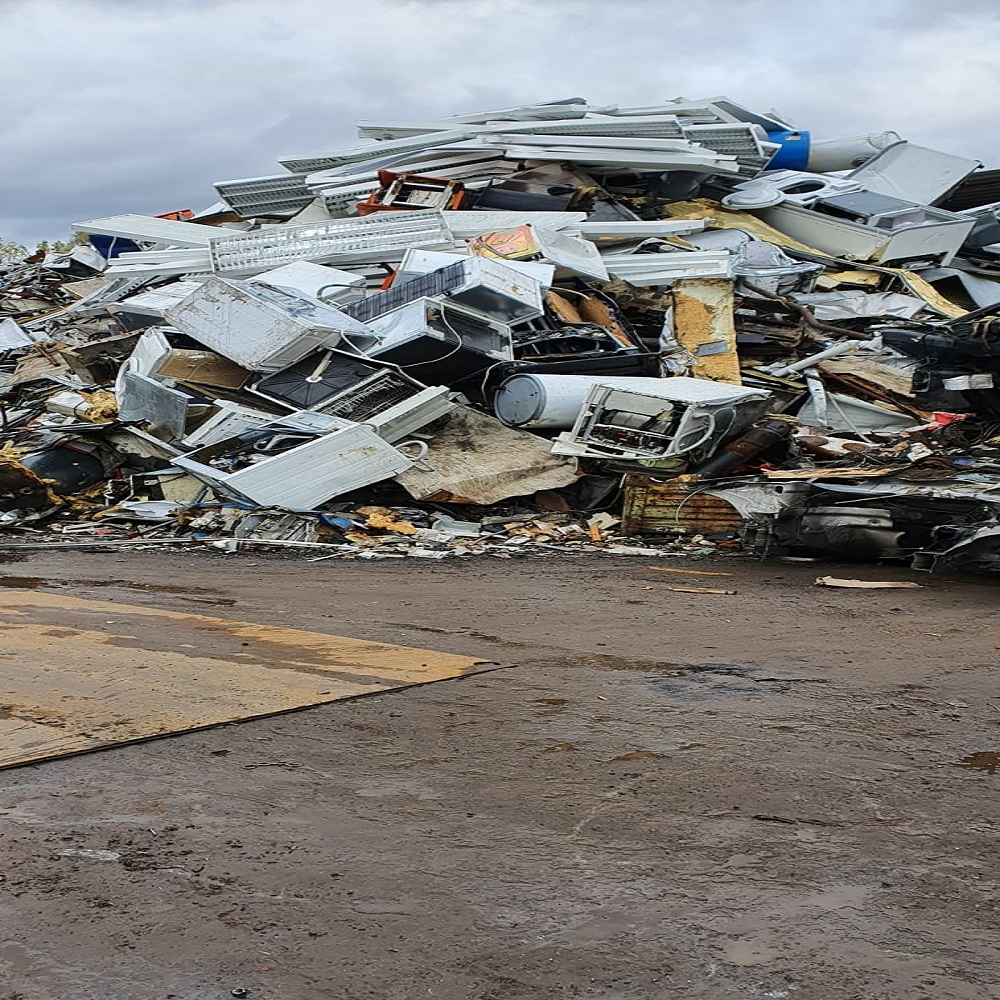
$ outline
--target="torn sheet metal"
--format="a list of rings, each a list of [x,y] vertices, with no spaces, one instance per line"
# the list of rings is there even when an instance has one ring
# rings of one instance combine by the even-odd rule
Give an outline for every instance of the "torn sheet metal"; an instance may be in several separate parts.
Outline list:
[[[918,422],[910,415],[881,407],[838,393],[825,393],[825,401],[820,403],[814,395],[805,403],[796,415],[802,425],[820,427],[830,430],[857,434],[863,438],[868,434],[879,433],[893,433],[918,427]]]
[[[123,377],[122,390],[119,394],[119,416],[122,421],[143,426],[155,435],[169,442],[178,440],[184,435],[191,398],[188,394],[171,388],[163,383],[138,372],[126,372]]]
[[[494,418],[464,406],[427,428],[416,437],[427,442],[427,454],[412,468],[395,479],[413,498],[421,500],[439,500],[488,505],[513,497],[568,486],[577,479],[576,461],[551,455],[549,441],[526,432],[506,427]]]
[[[29,334],[12,318],[0,319],[0,354],[6,351],[30,346],[35,342]]]
[[[782,251],[780,247],[759,240],[749,239],[739,248],[734,261],[733,272],[737,279],[776,294],[808,293],[812,291],[823,268],[820,264],[794,260]]]
[[[801,519],[760,505],[770,487],[823,475],[857,483],[897,473],[929,481],[959,468],[992,485],[1000,468],[1000,316],[969,306],[990,304],[1000,253],[999,209],[962,180],[963,214],[945,190],[971,163],[878,134],[814,144],[809,133],[723,97],[639,107],[593,106],[580,99],[430,122],[366,124],[370,142],[298,162],[288,175],[221,182],[244,216],[225,207],[91,221],[94,248],[28,255],[0,266],[0,314],[25,330],[0,358],[4,434],[18,454],[42,455],[66,479],[66,451],[91,457],[91,489],[27,508],[11,495],[0,506],[7,532],[27,544],[98,533],[123,539],[136,521],[157,542],[229,536],[221,545],[330,545],[340,558],[423,558],[558,550],[617,551],[606,529],[570,513],[614,507],[621,476],[641,470],[668,478],[691,467],[716,489],[742,469],[753,470],[736,506],[764,547],[816,540],[831,525],[854,547],[869,527],[850,519],[880,518],[882,544],[867,549],[895,555],[900,530],[922,551],[939,554],[995,519],[976,506],[951,536],[952,501],[935,496],[929,512],[828,515],[818,506]],[[501,517],[562,510],[570,519],[456,538],[431,526],[442,504],[466,499],[502,496]],[[265,321],[250,307],[225,317],[179,315],[179,288],[198,298],[213,276],[278,310]],[[670,394],[686,381],[713,391],[759,392],[770,416],[741,431],[736,407],[709,408],[684,431],[697,407]],[[172,499],[140,485],[159,474],[177,475],[176,462],[198,465],[201,510],[162,520]],[[514,422],[559,419],[536,438],[497,430],[486,414],[503,415]],[[464,403],[480,414],[475,432],[438,440]],[[393,475],[423,477],[416,492],[433,502],[386,508],[401,496]],[[303,516],[245,511],[265,501],[322,508]],[[718,199],[785,218],[783,234],[751,214],[719,206]],[[581,475],[562,487],[537,488],[574,475],[558,455],[581,459]],[[406,197],[368,195],[404,178]],[[493,243],[490,262],[469,244]],[[351,514],[380,508],[377,522]],[[818,426],[792,428],[796,413]],[[960,248],[953,267],[935,266]],[[97,284],[75,280],[105,270]],[[905,260],[905,269],[869,262]]]
[[[915,297],[893,292],[866,293],[860,290],[844,290],[835,292],[822,292],[792,295],[795,301],[808,306],[817,319],[834,322],[861,318],[884,317],[912,318],[925,309],[927,303]]]
[[[883,393],[887,391],[898,396],[912,398],[914,394],[913,387],[914,372],[912,368],[903,368],[878,361],[878,357],[864,357],[855,355],[848,359],[832,358],[820,361],[817,366],[820,373],[844,378],[868,387],[870,391]]]
[[[296,709],[475,673],[480,661],[451,654],[318,633],[45,593],[5,590],[0,597],[7,661],[0,687],[0,769]]]

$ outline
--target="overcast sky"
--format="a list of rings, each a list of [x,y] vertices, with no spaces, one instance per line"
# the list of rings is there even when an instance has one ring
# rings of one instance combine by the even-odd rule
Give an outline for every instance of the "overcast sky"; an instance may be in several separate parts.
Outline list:
[[[356,118],[420,119],[581,95],[596,103],[649,104],[679,96],[699,98],[723,94],[759,110],[773,109],[819,138],[894,129],[910,140],[1000,164],[1000,0],[496,0],[0,0],[0,46],[3,80],[0,126],[0,238],[26,242],[66,236],[71,221],[124,212],[154,214],[184,207],[201,209],[215,200],[212,181],[279,173],[276,157],[351,144]]]

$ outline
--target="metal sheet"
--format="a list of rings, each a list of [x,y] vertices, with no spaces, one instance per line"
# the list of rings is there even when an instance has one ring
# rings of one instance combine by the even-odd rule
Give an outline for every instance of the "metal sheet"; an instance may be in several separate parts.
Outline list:
[[[83,752],[418,684],[459,677],[475,671],[478,661],[462,656],[311,632],[36,592],[0,591],[0,618],[4,626],[3,669],[0,681],[0,768]]]
[[[124,391],[119,397],[119,417],[123,422],[147,425],[149,430],[157,436],[169,441],[179,439],[184,434],[190,397],[138,372],[128,371],[123,376]]]
[[[0,321],[0,352],[34,345],[34,341],[18,323],[11,318],[5,318]]]
[[[885,148],[849,174],[848,178],[867,190],[902,199],[922,205],[929,205],[942,198],[982,165],[980,161],[925,147],[905,141],[900,141]]]

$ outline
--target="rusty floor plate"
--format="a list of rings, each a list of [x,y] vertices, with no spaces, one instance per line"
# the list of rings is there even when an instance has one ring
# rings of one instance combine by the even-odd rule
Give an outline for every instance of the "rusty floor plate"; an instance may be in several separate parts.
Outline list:
[[[251,718],[396,688],[454,678],[475,672],[480,661],[456,655],[316,633],[108,602],[91,601],[38,592],[0,591],[0,768]]]

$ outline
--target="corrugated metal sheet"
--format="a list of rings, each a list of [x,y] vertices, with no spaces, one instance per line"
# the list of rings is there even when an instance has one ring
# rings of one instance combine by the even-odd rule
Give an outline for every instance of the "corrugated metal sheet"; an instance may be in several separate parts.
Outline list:
[[[940,202],[938,206],[948,211],[959,212],[982,206],[1000,202],[1000,169],[976,171],[966,178]]]

